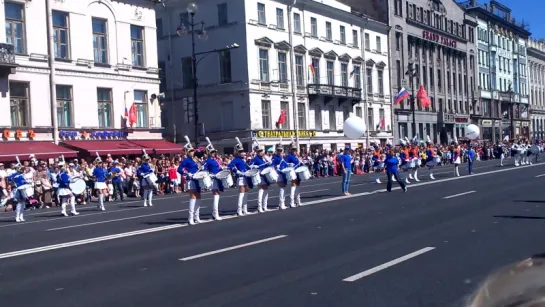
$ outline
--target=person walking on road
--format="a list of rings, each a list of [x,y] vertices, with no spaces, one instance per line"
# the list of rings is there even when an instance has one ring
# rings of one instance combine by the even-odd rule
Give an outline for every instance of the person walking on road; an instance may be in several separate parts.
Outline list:
[[[398,168],[399,162],[398,158],[396,157],[395,150],[391,149],[389,153],[386,158],[385,164],[387,175],[387,191],[391,193],[393,178],[397,181],[405,193],[407,190],[405,183],[399,178],[399,172]]]
[[[473,164],[475,157],[475,152],[472,146],[473,145],[469,145],[469,150],[467,151],[468,163],[468,171],[469,175],[472,175]]]
[[[347,191],[349,190],[350,182],[352,171],[352,157],[350,154],[350,147],[346,146],[344,150],[344,153],[339,156],[339,158],[343,172],[342,189],[343,194],[347,196],[351,194]]]

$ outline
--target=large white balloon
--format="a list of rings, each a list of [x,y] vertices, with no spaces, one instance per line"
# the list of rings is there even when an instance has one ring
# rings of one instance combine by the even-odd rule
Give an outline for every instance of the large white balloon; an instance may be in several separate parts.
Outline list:
[[[474,140],[479,138],[480,136],[480,129],[477,125],[471,124],[465,127],[465,137],[471,140]]]
[[[343,127],[344,133],[348,138],[353,139],[358,139],[364,135],[366,131],[366,128],[365,121],[363,118],[356,116],[350,116],[344,123]]]

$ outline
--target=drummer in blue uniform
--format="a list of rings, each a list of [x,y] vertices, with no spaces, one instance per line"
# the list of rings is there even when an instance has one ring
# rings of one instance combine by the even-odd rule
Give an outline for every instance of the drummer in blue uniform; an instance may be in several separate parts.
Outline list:
[[[394,179],[398,182],[404,192],[408,191],[407,190],[405,183],[399,178],[399,173],[398,169],[399,161],[397,157],[394,149],[392,149],[387,153],[385,161],[385,165],[387,176],[387,192],[391,192],[393,180]]]
[[[190,142],[189,138],[185,136],[187,142],[184,147],[186,151],[187,157],[183,159],[178,168],[178,173],[186,177],[186,188],[188,191],[190,196],[189,205],[189,210],[188,221],[189,225],[194,225],[201,222],[200,217],[200,206],[199,201],[201,198],[201,188],[198,181],[192,177],[199,171],[199,166],[195,160],[197,158],[194,155],[195,151]]]
[[[106,183],[107,174],[106,170],[103,165],[103,161],[98,156],[95,160],[95,167],[92,175],[95,180],[94,188],[97,192],[98,200],[99,200],[98,209],[104,211],[105,209],[104,205],[104,201],[105,197],[109,195],[108,187]]]
[[[267,205],[268,201],[268,188],[270,184],[266,177],[260,174],[261,178],[261,182],[258,188],[258,211],[261,213],[268,211]],[[261,173],[265,168],[270,166],[270,163],[266,162],[264,159],[265,152],[263,147],[256,143],[253,150],[257,153],[251,163],[251,168],[257,168]]]
[[[278,171],[279,177],[277,183],[279,190],[279,208],[283,210],[287,208],[285,205],[285,189],[287,181],[286,176],[282,171],[284,169],[288,166],[284,159],[283,154],[283,147],[281,143],[281,138],[280,141],[276,146],[276,152],[272,158],[272,165]]]
[[[291,180],[290,197],[290,206],[293,208],[301,205],[300,194],[300,180],[297,176]],[[296,144],[292,141],[290,145],[290,153],[286,155],[285,160],[289,167],[296,169],[300,165],[300,161],[297,156],[297,148]]]
[[[212,177],[212,186],[211,188],[213,196],[213,204],[212,217],[216,220],[221,220],[219,213],[219,208],[220,192],[224,192],[224,188],[223,184],[221,180],[214,176],[222,170],[220,166],[217,161],[218,157],[217,152],[208,138],[206,138],[208,142],[206,149],[209,155],[204,165],[204,170],[209,172]]]
[[[59,163],[59,165],[61,168],[61,172],[57,176],[57,182],[59,185],[57,194],[58,194],[60,201],[62,210],[61,213],[62,215],[67,216],[66,210],[67,202],[70,202],[71,208],[71,214],[75,216],[80,214],[76,210],[74,196],[70,188],[71,179],[65,164],[64,161]]]
[[[144,207],[149,206],[153,206],[152,202],[155,186],[155,182],[148,178],[148,176],[152,175],[155,171],[149,163],[150,159],[149,155],[145,152],[142,157],[142,163],[138,169],[137,172],[138,177],[144,178],[142,180],[141,188],[144,190],[143,196],[144,200]]]
[[[236,184],[239,188],[239,194],[237,206],[237,215],[242,216],[248,214],[247,203],[247,194],[250,187],[253,187],[251,181],[247,178],[245,174],[248,169],[245,159],[246,154],[244,153],[244,149],[242,144],[237,137],[237,143],[235,146],[235,158],[229,163],[228,167],[232,172],[236,174],[237,178]]]
[[[22,170],[22,165],[18,163],[18,164],[13,167],[16,172],[8,177],[8,182],[14,183],[16,190],[15,194],[16,208],[16,213],[15,222],[25,222],[23,215],[24,210],[26,206],[27,201],[33,194],[29,195],[30,192],[26,191],[31,191],[31,187],[26,181],[23,175]]]

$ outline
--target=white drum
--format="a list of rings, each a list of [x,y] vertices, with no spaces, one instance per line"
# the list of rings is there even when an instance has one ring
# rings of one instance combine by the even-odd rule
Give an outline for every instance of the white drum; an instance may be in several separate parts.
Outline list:
[[[273,167],[266,167],[261,173],[261,175],[265,176],[267,179],[269,183],[276,183],[278,180],[279,176],[275,168]]]
[[[198,180],[200,188],[203,189],[210,189],[212,186],[212,180],[208,172],[206,171],[199,171],[201,172],[197,172],[193,177],[194,180]]]
[[[307,166],[299,166],[295,171],[297,175],[298,178],[302,181],[310,179],[311,175],[310,176],[310,172]]]
[[[85,191],[86,187],[86,182],[81,178],[73,178],[71,183],[70,184],[70,189],[72,190],[73,194],[78,195],[82,194]]]
[[[261,180],[260,171],[257,169],[250,169],[252,170],[248,170],[245,174],[245,176],[251,179],[252,183],[254,186],[258,186],[261,184]]]
[[[228,188],[232,186],[233,186],[234,183],[233,178],[230,171],[228,170],[224,170],[217,173],[216,176],[217,179],[222,181],[222,184],[224,188]]]
[[[440,164],[441,162],[441,157],[440,156],[436,156],[435,158],[434,156],[434,160],[436,164]]]
[[[150,173],[148,174],[143,176],[143,181],[149,186],[155,185],[158,179],[155,173]]]
[[[34,188],[30,185],[28,183],[17,188],[18,191],[22,198],[27,199],[33,197],[34,193]]]
[[[280,171],[286,176],[287,183],[297,179],[297,176],[294,168],[292,167],[288,167]]]

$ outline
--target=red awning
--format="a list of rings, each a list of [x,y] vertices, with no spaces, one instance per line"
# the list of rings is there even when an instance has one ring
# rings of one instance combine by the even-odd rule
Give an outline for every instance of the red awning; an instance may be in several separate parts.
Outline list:
[[[63,142],[63,145],[73,148],[76,148],[87,152],[91,155],[95,155],[95,153],[99,153],[99,155],[105,155],[109,154],[114,155],[127,155],[142,154],[144,147],[141,146],[132,141],[124,140],[83,140],[81,141],[67,141]]]
[[[173,143],[163,140],[134,140],[133,142],[145,148],[148,153],[163,154],[170,154],[181,153],[183,150],[183,146],[179,144]]]
[[[55,143],[44,141],[17,141],[15,142],[0,142],[0,161],[15,161],[17,156],[22,160],[29,160],[29,155],[34,154],[37,160],[43,159],[57,158],[62,155],[66,158],[72,158],[77,156],[77,151],[62,147],[54,144]]]

